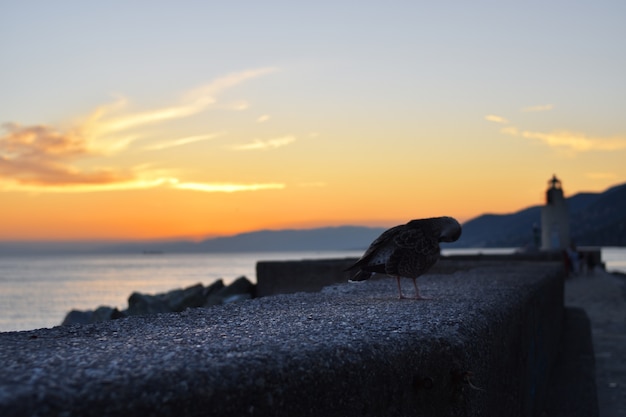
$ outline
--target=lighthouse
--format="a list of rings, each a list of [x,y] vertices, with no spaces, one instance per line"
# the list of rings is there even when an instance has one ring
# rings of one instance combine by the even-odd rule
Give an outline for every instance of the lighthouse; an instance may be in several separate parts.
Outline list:
[[[541,214],[542,243],[541,250],[555,250],[564,249],[570,245],[569,215],[560,180],[557,179],[555,174],[548,183],[548,188],[546,192],[546,204],[542,207]]]

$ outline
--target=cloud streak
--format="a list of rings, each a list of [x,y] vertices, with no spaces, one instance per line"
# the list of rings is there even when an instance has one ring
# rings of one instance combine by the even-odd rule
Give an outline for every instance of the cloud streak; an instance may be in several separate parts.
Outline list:
[[[0,176],[8,178],[17,183],[41,186],[71,184],[102,184],[125,181],[133,177],[123,169],[101,168],[95,168],[91,170],[81,170],[74,166],[72,162],[99,154],[90,148],[88,142],[79,131],[61,132],[46,126],[22,126],[15,124],[6,124],[2,127],[6,133],[0,136]]]
[[[520,110],[523,112],[543,112],[552,110],[555,107],[551,104],[546,104],[544,105],[538,105],[525,107]]]
[[[556,130],[548,132],[534,131],[522,129],[510,124],[508,120],[502,117],[491,114],[484,117],[485,120],[503,125],[500,129],[500,133],[511,136],[525,138],[542,144],[554,149],[562,151],[571,156],[577,153],[597,151],[602,152],[617,151],[626,149],[626,136],[602,137],[594,137],[583,133],[566,130]],[[551,110],[554,106],[550,104],[527,107],[521,110],[527,112],[546,111]]]
[[[122,191],[161,188],[168,188],[181,190],[211,193],[228,193],[252,191],[273,190],[283,189],[287,186],[281,183],[216,183],[182,182],[176,178],[168,177],[166,178],[144,179],[137,178],[129,181],[114,182],[102,184],[91,184],[87,183],[79,184],[75,183],[71,184],[59,184],[43,186],[39,184],[0,181],[0,190],[5,191],[15,191],[37,193],[79,193],[113,191]]]
[[[173,187],[178,189],[213,193],[214,192],[222,192],[227,193],[247,191],[272,190],[285,188],[285,185],[281,183],[254,183],[250,184],[230,183],[182,183],[174,182]]]
[[[514,127],[501,128],[501,133],[513,136],[521,137],[538,141],[550,147],[576,152],[601,151],[613,151],[626,149],[626,137],[612,137],[608,138],[598,137],[591,137],[581,133],[566,131],[540,132],[536,132],[525,130],[520,130]]]
[[[186,137],[163,142],[158,143],[153,145],[147,146],[142,149],[146,150],[161,150],[185,145],[198,142],[210,140],[223,135],[223,133],[213,133],[215,134],[199,135]]]
[[[507,124],[508,122],[508,120],[502,117],[495,115],[486,115],[484,118],[485,120],[496,123],[503,124]]]
[[[248,80],[256,78],[278,71],[275,67],[268,67],[229,74],[203,86],[196,88],[184,94],[177,105],[141,112],[115,116],[128,106],[128,100],[121,98],[111,105],[101,107],[93,113],[85,124],[84,129],[97,141],[109,143],[114,142],[116,146],[108,146],[108,151],[120,151],[139,137],[133,136],[126,136],[126,140],[111,140],[110,136],[126,131],[137,129],[147,125],[160,123],[192,116],[201,112],[217,103],[217,95],[225,90],[236,86]],[[228,107],[232,110],[242,110],[248,107],[247,102],[242,101]]]
[[[275,138],[263,141],[259,139],[254,139],[254,141],[250,143],[232,146],[231,149],[239,151],[262,150],[274,149],[286,146],[294,142],[297,139],[293,136],[285,136],[283,137]]]
[[[245,81],[273,73],[279,70],[275,67],[267,67],[233,73],[219,78],[210,83],[193,90],[183,96],[183,103],[188,103],[182,107],[192,106],[192,108],[203,107],[213,102],[213,97],[222,91],[240,84]]]
[[[84,120],[65,130],[43,125],[25,126],[10,122],[0,127],[0,190],[40,192],[87,192],[169,187],[175,189],[208,192],[227,192],[252,191],[284,188],[282,183],[262,183],[258,184],[182,182],[175,178],[163,177],[156,171],[119,167],[111,156],[125,151],[131,144],[140,139],[144,140],[146,135],[139,130],[145,126],[187,117],[205,110],[217,102],[218,94],[243,82],[277,71],[277,68],[261,68],[229,74],[184,94],[177,104],[149,111],[127,113],[128,101],[122,97],[111,104],[99,107]],[[144,146],[143,150],[157,151],[213,139],[223,133],[213,133],[187,136]],[[287,137],[254,144],[253,148],[276,147],[284,146],[296,138]],[[84,161],[95,156],[104,159],[110,166],[96,166],[84,169]]]

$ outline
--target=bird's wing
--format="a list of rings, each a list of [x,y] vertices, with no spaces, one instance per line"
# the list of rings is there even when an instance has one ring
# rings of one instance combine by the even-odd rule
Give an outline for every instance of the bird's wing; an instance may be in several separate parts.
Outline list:
[[[359,270],[353,277],[349,279],[349,282],[357,282],[367,280],[373,275],[373,272],[366,271],[362,270]]]
[[[438,250],[425,250],[417,253],[413,250],[407,249],[402,249],[393,253],[386,265],[386,273],[389,275],[409,277],[416,278],[429,270],[436,262],[439,256]]]
[[[400,231],[393,236],[393,240],[395,245],[399,248],[414,249],[418,248],[424,245],[429,239],[421,228],[412,228],[410,229],[406,228]]]
[[[385,266],[387,275],[396,275],[415,278],[421,275],[431,268],[437,260],[439,256],[439,247],[437,239],[422,236],[422,238],[415,240],[411,240],[411,246],[398,247],[390,256]]]
[[[370,264],[369,263],[371,259],[376,257],[377,253],[385,246],[394,239],[394,236],[398,234],[404,227],[404,225],[400,225],[389,229],[382,233],[378,238],[373,241],[365,252],[357,262],[347,270],[350,270]]]
[[[416,277],[427,271],[436,261],[439,255],[439,244],[436,236],[431,236],[428,232],[421,227],[415,227],[410,228],[406,228],[394,236],[394,241],[395,249],[389,258],[386,263],[386,272],[391,275],[398,275],[410,277]]]

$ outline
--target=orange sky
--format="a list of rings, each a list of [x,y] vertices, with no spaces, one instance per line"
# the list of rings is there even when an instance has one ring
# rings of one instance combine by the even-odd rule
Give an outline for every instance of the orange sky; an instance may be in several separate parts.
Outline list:
[[[390,226],[415,218],[448,215],[463,221],[484,213],[508,213],[543,202],[547,182],[555,172],[562,182],[567,197],[581,191],[599,191],[626,181],[626,103],[626,58],[615,53],[615,39],[626,39],[626,30],[616,16],[623,16],[624,5],[618,1],[600,6],[509,5],[495,10],[459,2],[456,9],[405,4],[392,9],[354,2],[341,6],[309,5],[305,11],[272,4],[242,10],[229,6],[126,5],[109,8],[69,3],[32,9],[19,4],[6,7],[0,20],[0,51],[8,64],[0,72],[0,240],[199,238],[267,228],[304,228],[342,224]],[[207,26],[206,16],[222,16]]]

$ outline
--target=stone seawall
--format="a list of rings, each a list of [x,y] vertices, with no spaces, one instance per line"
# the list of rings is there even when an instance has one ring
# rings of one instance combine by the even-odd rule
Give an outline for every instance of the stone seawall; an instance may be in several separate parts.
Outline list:
[[[0,334],[0,416],[193,416],[208,415],[231,416],[482,416],[489,415],[530,416],[542,413],[550,372],[556,355],[563,321],[563,277],[560,263],[514,261],[510,262],[467,262],[420,278],[422,294],[436,298],[424,301],[398,300],[394,281],[388,278],[330,286],[319,292],[270,296],[232,304],[188,310],[181,313],[129,318],[94,324]]]

